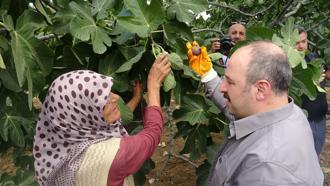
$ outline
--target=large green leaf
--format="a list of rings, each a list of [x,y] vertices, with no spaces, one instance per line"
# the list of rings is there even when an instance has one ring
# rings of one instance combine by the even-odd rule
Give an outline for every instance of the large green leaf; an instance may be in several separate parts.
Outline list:
[[[126,59],[127,61],[122,64],[116,71],[116,73],[118,73],[128,71],[132,68],[133,65],[139,61],[142,57],[145,51],[144,47],[134,48],[121,47],[119,48],[121,52]]]
[[[193,0],[195,1],[187,0],[175,0],[177,1],[173,1],[171,5],[168,7],[167,12],[168,13],[170,17],[176,17],[178,21],[185,23],[189,23],[192,22],[196,15],[206,10],[208,6],[208,1],[206,0]]]
[[[119,67],[119,69],[117,69],[116,73],[125,72],[125,71],[129,71],[135,63],[136,63],[142,58],[143,54],[146,51],[142,51],[139,53],[134,57],[125,62],[124,64]]]
[[[102,54],[106,51],[107,47],[112,45],[112,42],[106,31],[102,28],[98,26],[94,20],[94,19],[91,14],[90,9],[87,8],[74,2],[70,2],[70,7],[75,14],[77,15],[72,21],[70,27],[73,36],[83,41],[87,41],[91,40],[93,48],[93,51],[98,54]]]
[[[211,167],[211,164],[205,160],[203,164],[199,166],[196,170],[197,180],[197,186],[206,186],[207,184],[209,171]]]
[[[190,158],[194,160],[198,158],[204,153],[206,152],[207,141],[207,137],[209,137],[209,133],[208,129],[206,125],[199,124],[192,127],[189,131],[188,135],[187,135],[184,147],[180,153],[183,154],[191,153],[190,154]]]
[[[125,8],[133,14],[129,16],[118,16],[118,24],[129,30],[133,33],[137,33],[140,37],[147,37],[150,33],[152,31],[156,30],[159,26],[159,25],[163,23],[164,19],[164,14],[159,0],[150,0],[149,2],[144,0],[134,0],[136,1],[128,0],[124,0]]]
[[[175,88],[176,84],[175,78],[172,69],[171,71],[166,77],[163,83],[163,89],[166,93],[167,92],[172,89]]]
[[[10,141],[14,144],[19,147],[24,147],[25,145],[25,140],[23,132],[21,125],[31,125],[31,121],[19,116],[13,116],[5,114],[1,119],[0,117],[0,134],[1,136],[4,141]]]
[[[112,52],[104,58],[105,59],[100,60],[99,66],[98,68],[99,72],[103,74],[112,76],[122,65],[125,61],[125,59],[121,52],[119,50],[115,50]]]
[[[12,22],[10,16],[4,25],[11,29],[10,34],[12,39],[11,44],[14,61],[16,69],[18,81],[20,86],[23,86],[25,79],[26,74],[25,73],[27,67],[28,69],[28,64],[34,65],[37,63],[39,67],[42,71],[45,76],[48,75],[51,70],[52,64],[52,57],[53,53],[44,43],[34,38],[33,35],[34,31],[44,25],[42,18],[37,13],[30,11],[25,11],[22,16],[20,16],[17,22],[16,30],[11,26]]]
[[[118,24],[116,24],[116,25],[110,34],[116,36],[113,39],[113,41],[119,44],[120,45],[121,45],[128,41],[129,40],[134,38],[135,36],[135,34],[131,33],[129,30]]]
[[[198,123],[205,123],[207,120],[206,111],[208,110],[209,106],[206,104],[204,96],[200,95],[188,94],[183,97],[183,101],[180,109],[174,111],[174,118],[176,118],[176,121],[187,121],[192,125],[194,125]]]
[[[284,27],[281,28],[281,34],[284,40],[284,43],[292,47],[294,47],[296,43],[299,39],[299,34],[297,29],[294,29],[294,18],[292,17],[290,17],[284,26]]]
[[[170,53],[169,56],[169,60],[171,64],[171,68],[176,70],[180,70],[183,69],[183,62],[180,56],[175,53]]]
[[[51,18],[49,16],[43,6],[41,2],[39,1],[41,0],[35,0],[35,1],[34,5],[39,12],[44,16],[48,23],[52,24]]]
[[[294,47],[287,44],[286,44],[284,39],[282,39],[275,34],[274,34],[272,38],[272,41],[279,46],[284,50],[288,57],[288,58],[291,68],[293,68],[301,64],[303,68],[306,68],[307,66],[306,62],[304,58],[304,52],[297,51]]]
[[[271,40],[274,33],[275,33],[274,30],[270,29],[271,28],[256,26],[251,26],[253,27],[249,27],[246,31],[246,36],[248,39],[253,41],[258,40]]]
[[[297,94],[300,95],[304,94],[306,95],[310,98],[308,99],[315,99],[317,93],[313,79],[313,72],[311,68],[304,69],[303,70],[301,66],[297,66],[297,67],[293,69],[293,77],[292,81],[291,86],[297,87],[300,92]]]
[[[168,41],[168,42],[172,44],[176,44],[178,38],[186,40],[185,41],[185,42],[189,41],[193,41],[193,35],[191,30],[189,26],[184,23],[174,20],[172,21],[166,22],[164,25],[164,36]]]
[[[38,29],[45,25],[45,24],[41,16],[35,12],[27,10],[18,18],[16,26],[16,31],[13,27],[12,22],[10,17],[7,18],[5,23],[6,27],[10,29],[11,41],[11,47],[15,65],[18,82],[21,87],[22,87],[27,79],[28,83],[29,97],[29,102],[30,110],[32,107],[32,98],[34,90],[34,83],[32,75],[32,68],[34,72],[39,69],[42,71],[42,76],[40,76],[42,79],[50,73],[52,66],[53,62],[52,57],[53,57],[53,53],[47,45],[43,42],[35,38],[33,34]]]
[[[91,12],[93,16],[97,14],[96,19],[97,17],[97,20],[103,19],[107,17],[108,17],[108,10],[113,7],[117,0],[93,0],[92,6],[92,10]]]
[[[10,90],[14,92],[18,92],[21,91],[21,88],[20,88],[16,79],[15,72],[13,72],[8,69],[9,70],[0,70],[0,78],[4,86]]]

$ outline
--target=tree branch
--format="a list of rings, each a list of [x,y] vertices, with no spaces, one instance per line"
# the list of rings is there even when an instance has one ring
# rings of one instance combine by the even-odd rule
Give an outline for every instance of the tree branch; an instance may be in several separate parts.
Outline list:
[[[202,28],[204,29],[198,29],[192,30],[193,33],[204,32],[216,32],[221,34],[222,32],[216,29],[206,28]]]
[[[264,12],[268,10],[273,6],[275,5],[278,0],[276,1],[275,1],[267,7],[264,9],[258,12],[254,13],[250,13],[244,12],[234,7],[230,6],[225,3],[221,2],[220,3],[214,2],[209,2],[210,5],[224,8],[227,8],[237,12],[243,15],[253,17]]]
[[[305,1],[303,0],[299,2],[298,3],[295,8],[291,11],[285,14],[284,17],[286,18],[290,16],[295,14],[301,7],[304,2],[305,4]]]
[[[276,18],[274,19],[273,20],[270,24],[270,27],[272,27],[277,24],[278,24],[279,20],[281,20],[281,19],[287,10],[288,8],[289,10],[289,8],[294,1],[295,0],[290,0],[292,1],[288,2],[281,12],[280,12]]]
[[[319,22],[311,26],[307,29],[306,28],[306,32],[313,30],[319,26],[320,25],[324,23],[324,22],[328,22],[328,21],[330,18],[330,16],[327,16]]]
[[[199,167],[198,166],[197,164],[191,161],[187,158],[181,155],[173,154],[168,154],[171,156],[178,158],[187,162],[193,166],[195,168]]]

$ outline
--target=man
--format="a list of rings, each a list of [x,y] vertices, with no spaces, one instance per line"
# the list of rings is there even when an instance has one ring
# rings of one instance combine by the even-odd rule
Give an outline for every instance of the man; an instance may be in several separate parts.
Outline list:
[[[227,185],[242,185],[246,186],[267,185],[311,185],[319,186],[323,185],[324,177],[320,167],[316,153],[314,153],[312,133],[307,120],[303,112],[288,95],[288,90],[292,77],[292,72],[286,55],[282,49],[271,42],[259,41],[240,48],[234,52],[226,69],[224,79],[220,78],[212,68],[200,74],[206,87],[207,95],[232,121],[229,127],[230,135],[214,159],[209,175],[208,184],[212,186]],[[198,71],[197,66],[192,65],[194,71]],[[196,61],[190,59],[190,63]]]
[[[306,110],[308,114],[308,120],[312,130],[313,134],[314,142],[314,146],[318,157],[321,153],[322,149],[325,142],[326,134],[326,115],[328,110],[328,106],[327,102],[326,93],[322,92],[318,92],[316,99],[312,101],[306,96],[301,97],[303,101],[302,108]],[[307,32],[299,27],[299,39],[296,43],[296,50],[301,51],[308,52],[308,45]],[[310,53],[305,56],[306,62],[310,62],[318,56],[314,53]],[[320,83],[321,88],[325,88],[326,81],[325,80]],[[328,79],[329,72],[325,72],[325,78]],[[327,69],[324,70],[328,71]]]
[[[246,29],[242,24],[238,23],[235,23],[229,27],[228,34],[229,37],[233,43],[234,44],[240,41],[244,41],[246,38]],[[211,52],[213,53],[219,51],[219,50],[221,47],[220,41],[221,40],[217,39],[213,41],[211,47]],[[226,66],[229,59],[228,57],[228,53],[226,54],[222,53],[224,54],[220,61],[219,60],[220,65]]]

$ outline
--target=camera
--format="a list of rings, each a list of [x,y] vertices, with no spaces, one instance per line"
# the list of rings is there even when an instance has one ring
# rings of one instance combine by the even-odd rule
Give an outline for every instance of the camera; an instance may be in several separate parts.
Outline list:
[[[220,40],[220,49],[217,51],[215,52],[220,52],[220,53],[225,55],[228,56],[231,49],[234,45],[234,43],[229,36],[226,36],[221,39]]]

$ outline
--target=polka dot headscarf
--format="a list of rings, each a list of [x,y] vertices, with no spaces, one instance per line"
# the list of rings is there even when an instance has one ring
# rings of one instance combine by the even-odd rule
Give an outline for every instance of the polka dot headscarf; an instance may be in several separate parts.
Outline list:
[[[75,173],[78,169],[84,153],[89,145],[114,137],[121,137],[128,134],[119,121],[108,125],[102,115],[103,108],[108,100],[112,84],[112,78],[87,70],[80,70],[66,73],[60,76],[51,84],[44,102],[36,127],[36,134],[34,138],[33,153],[35,160],[35,168],[37,181],[41,185],[61,185],[74,184],[74,179]]]

